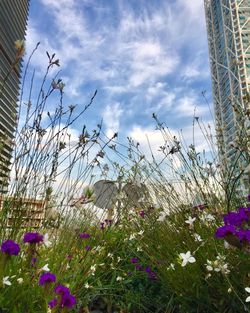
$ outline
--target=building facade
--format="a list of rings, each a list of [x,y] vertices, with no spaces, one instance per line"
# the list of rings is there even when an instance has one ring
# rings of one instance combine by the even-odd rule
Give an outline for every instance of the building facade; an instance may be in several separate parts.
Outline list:
[[[20,84],[20,75],[21,65],[20,61],[21,57],[22,42],[25,36],[29,4],[29,0],[0,0],[0,193],[7,192],[7,184],[9,175],[11,158],[12,154],[14,134],[16,126],[17,114],[17,106]]]
[[[240,176],[239,185],[244,189],[249,187],[249,174],[247,169],[249,164],[249,137],[250,99],[249,95],[250,87],[250,0],[204,0],[208,39],[211,71],[214,106],[216,123],[216,132],[221,168],[227,175],[226,179],[236,178]]]

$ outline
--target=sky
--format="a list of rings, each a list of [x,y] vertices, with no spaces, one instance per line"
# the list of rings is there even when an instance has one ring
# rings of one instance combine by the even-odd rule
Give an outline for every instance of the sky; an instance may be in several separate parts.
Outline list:
[[[82,129],[83,123],[92,128],[102,119],[105,132],[110,137],[118,131],[120,141],[125,142],[127,137],[131,137],[146,147],[147,143],[146,134],[155,152],[162,141],[161,135],[155,131],[155,121],[151,118],[154,112],[168,127],[175,134],[181,129],[189,142],[193,136],[192,125],[193,115],[197,116],[205,122],[214,125],[211,112],[202,95],[202,91],[206,90],[206,95],[212,109],[211,84],[206,27],[203,0],[59,0],[31,0],[26,40],[26,59],[39,41],[40,45],[30,65],[36,69],[36,78],[40,80],[45,71],[48,60],[45,52],[54,53],[60,60],[60,70],[59,77],[65,82],[64,103],[85,105],[97,89],[97,94],[93,105],[88,112],[84,121],[77,122],[72,131],[77,135]],[[197,143],[201,150],[204,146],[204,138],[196,129]],[[51,80],[56,73],[56,68],[50,75]]]

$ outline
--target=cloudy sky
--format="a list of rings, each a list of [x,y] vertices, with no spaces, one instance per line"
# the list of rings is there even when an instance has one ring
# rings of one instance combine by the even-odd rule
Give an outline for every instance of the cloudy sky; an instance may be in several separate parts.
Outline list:
[[[181,128],[188,138],[191,136],[192,120],[194,113],[208,123],[213,123],[209,109],[201,94],[204,89],[211,104],[211,86],[203,0],[82,0],[33,0],[30,4],[30,8],[27,35],[27,56],[32,51],[37,42],[42,42],[32,62],[32,67],[36,68],[37,78],[42,77],[47,64],[46,51],[57,54],[61,64],[59,76],[66,83],[65,92],[65,102],[69,104],[86,104],[96,89],[98,92],[93,105],[88,114],[85,121],[91,128],[103,118],[105,130],[108,136],[118,131],[121,142],[128,136],[146,143],[145,134],[149,135],[150,140],[155,148],[160,142],[159,136],[155,132],[155,124],[152,118],[153,111],[174,132]],[[75,127],[76,133],[82,129],[81,121]],[[197,132],[201,146],[204,141]]]

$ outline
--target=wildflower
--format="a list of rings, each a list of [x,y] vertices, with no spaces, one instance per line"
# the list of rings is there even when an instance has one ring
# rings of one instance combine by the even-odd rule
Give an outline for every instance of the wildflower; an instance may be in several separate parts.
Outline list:
[[[189,218],[184,222],[190,225],[188,226],[191,228],[193,228],[194,225],[193,224],[196,219],[195,216],[193,219],[190,215]]]
[[[88,251],[92,250],[91,249],[91,246],[87,245],[86,247],[85,245],[85,250]]]
[[[86,233],[82,233],[78,236],[83,239],[87,239],[90,238],[90,234]]]
[[[70,293],[70,291],[66,286],[62,285],[57,285],[54,290],[55,293],[60,295],[64,295],[65,294]]]
[[[76,298],[72,295],[70,293],[66,293],[68,294],[65,294],[62,296],[61,303],[62,308],[65,307],[70,309],[71,308],[76,304]]]
[[[136,264],[136,270],[141,271],[143,271],[143,267],[142,266],[138,264],[137,266]]]
[[[37,243],[43,242],[44,238],[43,235],[40,234],[36,232],[32,233],[30,232],[25,234],[23,239],[24,243],[36,244]]]
[[[7,240],[2,243],[1,248],[2,253],[9,255],[18,255],[20,251],[20,247],[17,243],[12,240]]]
[[[48,304],[49,308],[52,309],[57,305],[57,299],[55,298],[51,300]]]
[[[120,276],[119,275],[116,279],[116,281],[122,281],[124,279]]]
[[[207,260],[207,262],[206,267],[207,271],[213,271],[213,269],[212,262],[209,260]]]
[[[180,253],[180,257],[182,260],[182,264],[181,264],[183,267],[187,265],[189,263],[193,263],[197,260],[192,256],[190,251],[186,252],[188,253]]]
[[[12,285],[12,284],[9,279],[9,276],[5,276],[7,277],[4,277],[2,281],[3,285],[8,285],[8,286]]]
[[[143,219],[145,216],[145,211],[143,210],[142,209],[139,213],[139,214]]]
[[[196,233],[192,236],[194,236],[196,242],[201,242],[204,240],[202,240],[200,235]]]
[[[136,258],[131,258],[131,263],[134,264],[139,263],[139,260]]]
[[[234,226],[230,225],[224,225],[226,226],[219,227],[216,231],[215,236],[218,238],[222,238],[227,236],[228,235],[234,235],[236,231]]]
[[[105,229],[105,223],[101,222],[100,225],[100,229],[103,230]]]
[[[131,234],[129,238],[129,240],[132,240],[136,238],[134,234]]]
[[[245,290],[247,293],[250,293],[250,287],[246,287]],[[250,296],[248,296],[245,301],[248,302],[250,302]]]
[[[54,283],[56,280],[56,276],[53,274],[49,272],[41,274],[39,281],[39,285],[42,285],[40,286],[50,283]]]
[[[47,264],[41,268],[41,271],[49,272],[50,270],[48,266],[48,264]]]
[[[175,266],[172,262],[167,269],[168,270],[175,270]]]
[[[91,288],[89,287],[91,286],[87,283],[85,283],[84,287],[87,289]]]
[[[113,258],[113,254],[112,253],[108,253],[107,257]]]
[[[239,208],[239,211],[237,212],[230,212],[226,215],[224,217],[224,221],[226,225],[241,226],[241,225],[243,222],[248,220],[249,214],[248,210],[247,210],[244,208]]]
[[[248,229],[246,230],[243,229],[239,230],[236,234],[238,238],[242,241],[245,241],[250,242],[250,230]]]
[[[49,236],[47,232],[44,236],[43,242],[46,247],[50,247],[52,244],[52,242],[48,240]]]
[[[17,280],[18,284],[22,284],[24,280],[22,279],[24,278],[18,278]]]
[[[143,235],[144,231],[142,229],[139,233],[138,231],[138,235]]]
[[[37,258],[36,257],[32,257],[31,262],[31,266],[34,267],[35,267],[36,261],[37,263]]]

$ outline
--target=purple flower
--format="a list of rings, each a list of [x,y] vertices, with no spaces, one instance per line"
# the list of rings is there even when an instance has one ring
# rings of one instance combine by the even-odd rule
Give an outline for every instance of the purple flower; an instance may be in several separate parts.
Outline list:
[[[108,226],[108,223],[110,227],[112,224],[112,219],[105,219],[105,222]]]
[[[149,266],[145,268],[145,272],[150,273],[152,272],[151,268]]]
[[[61,306],[64,307],[69,308],[69,309],[73,307],[76,303],[76,298],[72,295],[69,293],[68,294],[64,294],[62,297],[61,302]]]
[[[143,219],[145,216],[145,211],[143,210],[139,212],[139,214]]]
[[[139,263],[139,260],[136,258],[131,258],[131,263],[134,264]]]
[[[157,278],[157,276],[155,272],[151,271],[152,272],[148,273],[148,278],[151,280],[156,280]]]
[[[56,280],[56,276],[53,274],[49,272],[48,272],[41,274],[39,281],[39,285],[42,285],[40,286],[50,283],[54,283]]]
[[[85,248],[86,251],[90,251],[91,250],[91,246],[87,245]]]
[[[236,234],[238,238],[242,241],[246,241],[250,242],[250,230],[239,230]]]
[[[105,224],[106,223],[102,222],[100,224],[100,229],[103,230],[105,229]]]
[[[143,267],[142,266],[138,264],[137,266],[136,264],[136,270],[141,271],[143,271]]]
[[[224,225],[226,226],[219,227],[216,231],[215,236],[218,238],[222,238],[227,236],[228,235],[235,235],[236,231],[234,226],[230,225]]]
[[[48,305],[50,309],[54,308],[57,304],[57,299],[55,298],[51,300],[48,304]]]
[[[54,290],[55,293],[61,295],[70,294],[70,290],[66,287],[62,285],[57,285]]]
[[[1,246],[1,251],[6,254],[11,255],[18,255],[20,251],[20,247],[17,243],[12,240],[7,240],[3,242]]]
[[[90,238],[90,234],[86,233],[81,233],[79,236],[80,238],[85,239]]]
[[[249,212],[250,214],[249,209],[241,207],[243,208],[239,208],[238,212],[230,212],[226,215],[224,217],[224,221],[226,225],[233,225],[238,227],[242,225],[243,222],[248,220],[249,216]]]
[[[43,237],[44,239],[43,235],[40,234],[36,232],[33,233],[31,232],[25,234],[23,239],[24,243],[36,244],[37,243],[43,242]]]
[[[31,266],[34,267],[35,267],[37,260],[37,258],[36,257],[32,257],[31,262]]]

